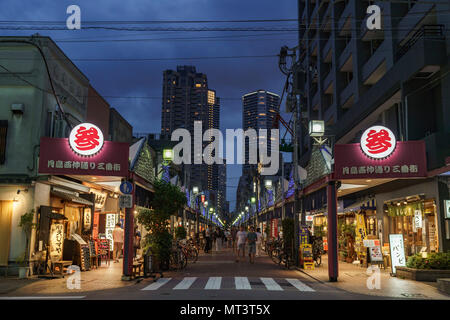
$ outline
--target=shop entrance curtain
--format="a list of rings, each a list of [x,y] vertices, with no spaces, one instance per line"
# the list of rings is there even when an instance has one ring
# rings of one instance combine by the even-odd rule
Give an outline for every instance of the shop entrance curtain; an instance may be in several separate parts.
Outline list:
[[[0,266],[8,265],[9,251],[10,246],[11,228],[11,222],[13,205],[13,201],[0,201]]]

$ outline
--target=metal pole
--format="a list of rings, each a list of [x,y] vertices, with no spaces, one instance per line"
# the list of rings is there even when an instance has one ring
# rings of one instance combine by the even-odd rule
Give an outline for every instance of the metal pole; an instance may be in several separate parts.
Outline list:
[[[331,181],[328,183],[327,190],[328,216],[327,218],[328,230],[328,235],[327,239],[328,243],[328,264],[329,282],[336,282],[338,278],[338,251],[337,220],[337,206],[336,185],[336,181]]]
[[[123,271],[122,280],[129,280],[132,274],[132,270],[134,251],[134,216],[135,196],[135,192],[136,186],[133,182],[133,186],[132,197],[133,199],[132,204],[132,208],[127,208],[125,211],[124,241],[123,256]],[[130,177],[128,175],[128,180]]]
[[[293,141],[294,139],[293,157],[293,161],[294,169],[293,171],[295,188],[294,199],[294,252],[293,256],[296,266],[299,262],[298,256],[299,250],[299,214],[298,216],[299,210],[299,193],[298,170],[298,112],[298,103],[296,103],[294,110],[294,134]]]

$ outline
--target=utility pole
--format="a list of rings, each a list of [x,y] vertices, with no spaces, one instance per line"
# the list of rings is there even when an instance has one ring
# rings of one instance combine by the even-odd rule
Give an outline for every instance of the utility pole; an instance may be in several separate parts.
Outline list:
[[[299,160],[298,157],[299,148],[298,143],[298,134],[299,112],[299,104],[296,95],[297,91],[295,87],[297,74],[294,75],[294,84],[289,85],[289,78],[297,70],[296,51],[299,47],[289,48],[285,46],[281,48],[279,56],[279,67],[282,73],[287,76],[287,84],[285,87],[287,94],[286,102],[287,112],[293,112],[293,132],[292,136],[293,140],[293,167],[294,191],[294,236],[293,257],[296,265],[298,265],[299,241],[299,191],[300,187],[298,179],[299,178],[298,169]],[[290,57],[292,62],[290,67],[287,66],[287,57]],[[290,86],[292,90],[288,90]]]

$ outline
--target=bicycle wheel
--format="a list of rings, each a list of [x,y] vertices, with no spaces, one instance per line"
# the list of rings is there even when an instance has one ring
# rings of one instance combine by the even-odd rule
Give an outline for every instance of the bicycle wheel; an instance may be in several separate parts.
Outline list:
[[[193,248],[190,248],[190,254],[192,258],[193,263],[195,263],[198,259],[198,251],[195,247],[191,247]]]
[[[318,268],[321,264],[321,255],[318,255],[315,260],[315,264]]]
[[[178,253],[177,258],[178,256],[178,264],[180,269],[184,269],[187,265],[187,256],[180,250]]]
[[[271,257],[273,262],[277,264],[280,264],[281,262],[281,253],[279,249],[273,249],[271,252]]]
[[[168,266],[170,271],[171,270],[178,270],[179,266],[178,261],[178,256],[177,252],[172,252],[169,257]]]

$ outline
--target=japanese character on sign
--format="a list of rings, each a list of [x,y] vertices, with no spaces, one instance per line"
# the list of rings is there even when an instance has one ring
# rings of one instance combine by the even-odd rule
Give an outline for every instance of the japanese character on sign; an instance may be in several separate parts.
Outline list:
[[[401,173],[409,173],[409,166],[405,165],[401,166]]]
[[[53,160],[48,160],[48,162],[47,167],[50,168],[54,168],[55,166],[55,161]]]
[[[369,157],[377,159],[381,159],[389,156],[394,150],[396,146],[396,139],[392,131],[386,127],[380,126],[374,126],[367,129],[363,134],[361,138],[360,145],[363,152]]]

